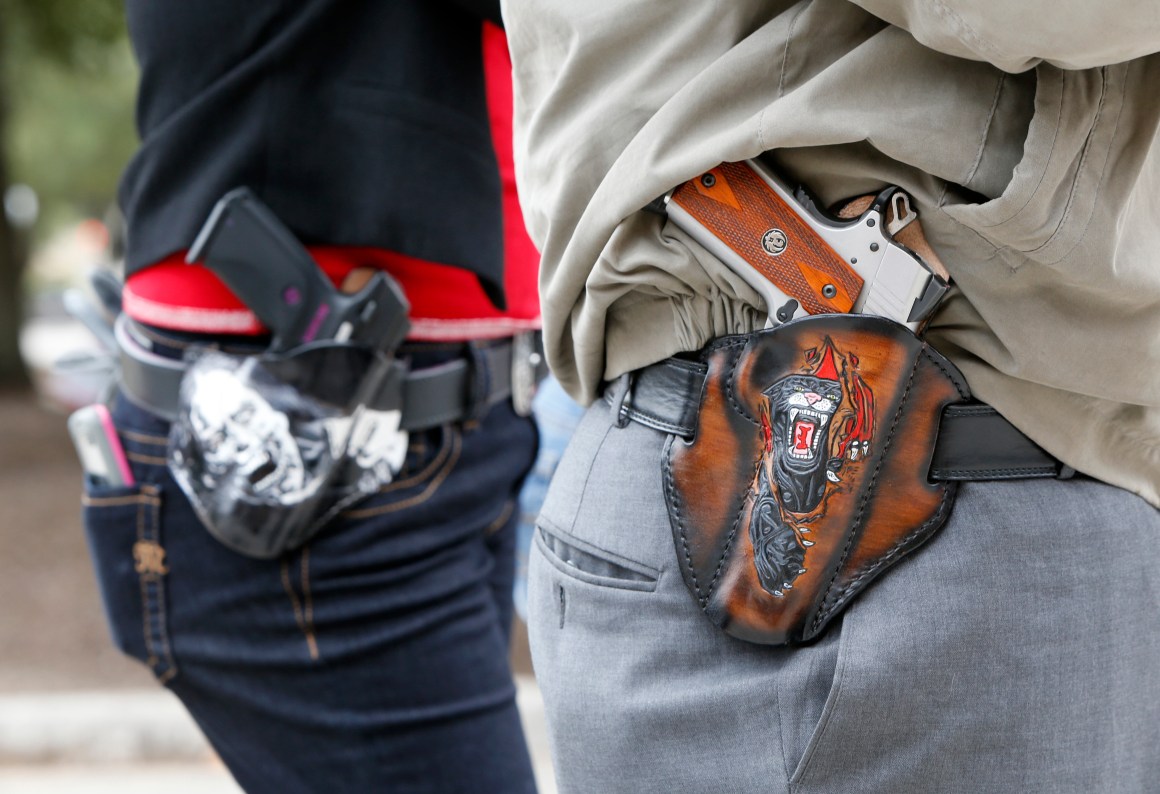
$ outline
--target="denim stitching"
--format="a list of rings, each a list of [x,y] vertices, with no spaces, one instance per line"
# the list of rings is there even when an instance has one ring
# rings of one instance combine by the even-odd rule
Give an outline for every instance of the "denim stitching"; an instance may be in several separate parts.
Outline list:
[[[485,535],[491,535],[497,532],[504,527],[514,512],[515,504],[515,500],[509,498],[506,502],[499,516],[488,525],[484,531]]]
[[[291,581],[289,569],[290,561],[290,555],[286,555],[281,559],[280,568],[281,580],[284,590],[289,597],[294,614],[296,625],[303,634],[307,643],[308,651],[312,659],[317,660],[317,648],[307,627],[301,603]]]
[[[82,495],[81,501],[83,506],[88,507],[113,507],[147,503],[149,498],[141,494],[130,495],[115,497],[95,497],[87,495]]]
[[[303,545],[300,563],[301,571],[301,579],[304,601],[304,616],[306,627],[306,635],[312,658],[316,660],[320,658],[320,654],[317,642],[317,634],[314,623],[314,612],[312,591],[310,586],[309,571],[310,549],[309,545]]]
[[[127,439],[141,443],[162,446],[168,445],[168,439],[164,437],[147,434],[129,430],[118,430],[119,434]]]
[[[156,623],[161,639],[168,669],[159,678],[159,683],[166,684],[177,675],[177,668],[174,658],[168,630],[168,612],[163,575],[156,575],[155,587],[157,592],[157,604]],[[151,505],[152,511],[153,529],[156,536],[155,540],[160,548],[164,548],[160,542],[160,499],[156,499]],[[151,491],[151,486],[145,486]]]
[[[147,655],[146,664],[153,669],[157,662],[156,654],[153,647],[152,634],[150,630],[149,611],[149,595],[146,583],[146,574],[138,574],[139,585],[141,590],[142,608],[142,631]],[[138,504],[136,526],[136,535],[137,543],[146,543],[144,525],[145,518],[143,513],[148,500],[142,498],[135,500]]]
[[[444,467],[426,487],[421,493],[398,502],[376,507],[345,511],[341,515],[347,518],[366,518],[394,512],[421,504],[429,500],[451,473],[458,461],[462,451],[462,438],[456,433],[452,440],[452,450]]]
[[[153,465],[159,465],[163,466],[168,464],[167,459],[156,456],[145,455],[140,453],[126,452],[126,457],[130,460],[136,462]]]
[[[167,607],[164,590],[164,573],[146,570],[138,574],[142,594],[144,639],[148,655],[147,662],[160,684],[166,684],[176,676],[178,671],[172,652],[166,624]],[[151,485],[142,485],[142,498],[138,501],[137,522],[137,541],[141,544],[152,544],[163,550],[160,540],[160,498],[158,489]],[[146,515],[147,508],[149,512],[148,521]]]
[[[429,478],[433,472],[443,465],[452,448],[456,431],[454,425],[445,425],[443,429],[441,445],[439,452],[421,471],[407,478],[392,481],[381,487],[378,492],[380,495],[404,488],[412,486]]]

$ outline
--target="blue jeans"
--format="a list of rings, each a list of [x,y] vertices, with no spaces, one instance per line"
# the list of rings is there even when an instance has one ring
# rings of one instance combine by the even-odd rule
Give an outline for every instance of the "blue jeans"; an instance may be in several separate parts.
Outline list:
[[[343,514],[302,547],[275,560],[251,559],[227,549],[205,531],[165,466],[167,423],[121,397],[116,398],[112,413],[138,484],[130,487],[87,489],[84,521],[114,641],[126,653],[145,663],[184,703],[242,787],[249,792],[534,792],[533,776],[517,713],[508,661],[517,493],[536,450],[536,428],[503,402],[475,424],[444,426],[413,435],[405,467],[393,483]]]

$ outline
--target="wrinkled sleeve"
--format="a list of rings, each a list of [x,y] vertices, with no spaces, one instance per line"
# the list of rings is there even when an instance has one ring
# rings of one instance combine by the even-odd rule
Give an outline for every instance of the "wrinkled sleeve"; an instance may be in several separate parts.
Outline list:
[[[980,0],[852,0],[856,5],[892,24],[907,30],[923,45],[950,55],[988,62],[1008,72],[1022,72],[1044,62],[1066,69],[1082,69],[1115,64],[1160,51],[1160,7],[1150,0]]]

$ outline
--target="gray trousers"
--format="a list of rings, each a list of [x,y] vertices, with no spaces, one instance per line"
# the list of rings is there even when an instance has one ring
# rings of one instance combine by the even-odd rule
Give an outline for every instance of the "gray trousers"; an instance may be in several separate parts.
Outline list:
[[[591,794],[662,792],[1160,792],[1160,512],[1136,496],[1089,479],[964,483],[949,522],[934,539],[870,586],[816,645],[791,649],[756,646],[727,637],[702,616],[677,567],[662,491],[660,462],[666,435],[633,423],[619,429],[606,405],[599,401],[587,412],[557,472],[535,537],[530,566],[529,606],[533,659],[546,704],[551,744],[561,791]]]

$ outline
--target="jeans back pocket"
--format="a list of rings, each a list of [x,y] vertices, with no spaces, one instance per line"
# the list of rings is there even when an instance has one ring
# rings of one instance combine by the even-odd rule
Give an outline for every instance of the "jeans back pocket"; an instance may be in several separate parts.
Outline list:
[[[167,584],[168,562],[161,532],[162,493],[159,486],[144,483],[130,486],[110,488],[87,488],[83,498],[83,523],[113,641],[120,651],[148,665],[161,683],[166,683],[176,676],[177,670],[168,629]]]

